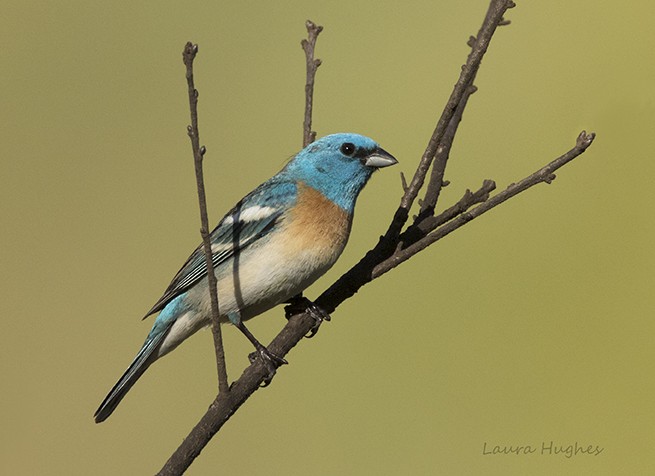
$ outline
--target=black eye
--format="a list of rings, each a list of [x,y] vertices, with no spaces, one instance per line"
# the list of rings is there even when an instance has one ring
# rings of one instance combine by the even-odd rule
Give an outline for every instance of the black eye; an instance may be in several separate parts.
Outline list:
[[[341,145],[340,149],[341,153],[342,153],[347,156],[353,156],[355,152],[355,145],[351,143],[345,143]]]

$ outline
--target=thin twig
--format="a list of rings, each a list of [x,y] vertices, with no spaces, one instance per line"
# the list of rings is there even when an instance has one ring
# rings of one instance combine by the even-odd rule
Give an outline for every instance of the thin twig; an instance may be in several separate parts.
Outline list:
[[[191,120],[191,124],[186,128],[191,141],[193,152],[200,212],[201,224],[200,232],[202,237],[206,261],[209,292],[211,300],[211,311],[212,329],[217,365],[218,383],[219,393],[226,395],[229,391],[229,386],[219,318],[219,312],[217,290],[217,282],[213,266],[205,191],[203,175],[203,159],[206,150],[204,146],[200,147],[197,110],[198,92],[194,85],[193,70],[193,62],[198,51],[198,46],[187,41],[183,53],[183,60],[186,67],[186,76],[188,87]]]
[[[421,209],[415,223],[420,222],[422,218],[433,214],[441,192],[444,182],[444,176],[447,163],[455,136],[469,98],[478,89],[471,84],[465,91],[448,125],[436,151],[435,158],[433,162],[431,175],[424,198],[421,205]]]
[[[492,180],[484,180],[482,186],[475,192],[466,191],[463,197],[457,203],[441,212],[439,215],[426,217],[417,224],[410,227],[400,235],[397,251],[405,248],[425,237],[430,232],[468,210],[470,207],[488,200],[491,192],[496,189],[496,183]]]
[[[412,225],[399,235],[395,250],[392,256],[420,240],[426,236],[431,231],[461,214],[474,205],[488,200],[490,194],[496,187],[496,183],[492,180],[484,180],[483,184],[475,193],[467,189],[464,195],[459,201],[436,216],[431,215],[417,222],[418,216]]]
[[[312,130],[313,99],[315,78],[317,70],[321,63],[321,59],[314,59],[314,52],[317,39],[324,27],[317,25],[310,20],[306,20],[306,26],[308,33],[308,38],[301,41],[302,47],[305,53],[306,61],[305,106],[303,128],[303,148],[313,142],[316,138],[316,132]]]

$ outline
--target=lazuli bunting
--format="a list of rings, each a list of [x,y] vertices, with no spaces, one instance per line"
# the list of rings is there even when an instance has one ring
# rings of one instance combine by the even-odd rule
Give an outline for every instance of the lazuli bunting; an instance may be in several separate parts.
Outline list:
[[[299,294],[328,270],[341,254],[349,237],[355,203],[358,195],[376,169],[396,164],[397,160],[370,138],[350,133],[340,133],[324,137],[303,149],[277,174],[248,194],[221,220],[211,234],[212,257],[217,281],[220,321],[233,323],[252,341],[263,361],[276,360],[278,364],[286,362],[271,353],[250,334],[243,322]],[[154,361],[173,350],[184,340],[212,321],[204,252],[201,245],[196,249],[176,275],[162,296],[145,316],[160,312],[142,347],[129,367],[104,400],[94,415],[96,423],[107,419],[135,382]]]

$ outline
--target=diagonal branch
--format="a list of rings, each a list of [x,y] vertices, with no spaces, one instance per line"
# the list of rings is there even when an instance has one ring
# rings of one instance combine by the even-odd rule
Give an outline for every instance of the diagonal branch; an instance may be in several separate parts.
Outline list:
[[[396,253],[386,260],[378,264],[371,273],[371,279],[375,279],[392,269],[442,238],[495,207],[533,186],[543,182],[550,184],[555,178],[554,172],[580,155],[591,145],[595,137],[595,133],[588,133],[582,131],[577,138],[575,146],[567,152],[529,176],[517,183],[513,183],[504,190],[471,210],[460,214],[454,219],[410,246]]]
[[[487,201],[491,192],[496,189],[496,183],[492,180],[484,180],[482,186],[475,192],[466,191],[462,199],[454,205],[440,213],[439,215],[427,217],[418,224],[409,228],[400,237],[401,242],[399,244],[403,245],[400,249],[405,248],[422,238],[430,232],[468,210],[471,206]]]
[[[205,190],[204,184],[202,163],[206,150],[204,146],[200,147],[197,110],[198,92],[194,85],[193,68],[193,62],[198,51],[198,46],[187,41],[183,53],[183,60],[186,67],[186,71],[191,119],[191,124],[186,128],[191,141],[193,152],[200,212],[201,222],[200,232],[202,237],[208,273],[208,284],[211,301],[211,317],[217,366],[219,392],[223,394],[228,392],[229,388],[219,317],[217,289],[217,282],[213,268]]]
[[[483,23],[471,52],[462,68],[460,76],[447,103],[424,152],[417,169],[408,187],[401,200],[399,211],[403,215],[392,223],[393,231],[398,232],[407,219],[411,207],[422,186],[443,135],[467,89],[477,73],[483,57],[487,50],[496,28],[504,21],[503,16],[507,10],[516,6],[512,0],[492,0]]]
[[[418,225],[425,218],[433,215],[440,195],[441,189],[448,184],[443,180],[447,163],[455,136],[470,96],[477,91],[477,87],[473,84],[479,68],[479,64],[477,70],[471,75],[470,80],[446,128],[442,137],[438,143],[432,167],[431,175],[423,201],[420,205],[420,212],[414,221],[414,225]],[[493,9],[490,8],[487,12],[485,19],[477,37],[471,36],[467,43],[471,50],[467,61],[471,59],[471,55],[474,53],[478,38],[482,37],[485,26],[488,21],[492,21]],[[498,26],[508,25],[510,22],[501,17]],[[512,3],[509,8],[514,6]]]

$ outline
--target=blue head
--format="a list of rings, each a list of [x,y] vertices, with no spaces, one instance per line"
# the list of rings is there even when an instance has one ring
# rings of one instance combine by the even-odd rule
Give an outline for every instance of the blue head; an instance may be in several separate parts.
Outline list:
[[[356,198],[375,170],[394,164],[398,161],[370,138],[352,133],[339,133],[326,136],[309,145],[295,156],[286,166],[283,173],[303,182],[321,192],[329,199],[348,212],[352,212],[354,207]]]

